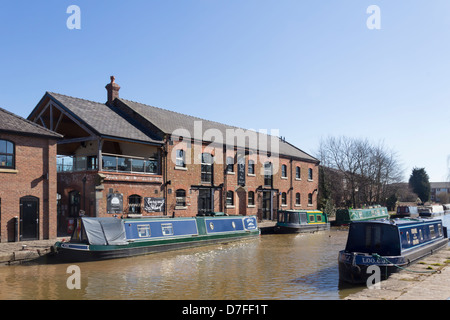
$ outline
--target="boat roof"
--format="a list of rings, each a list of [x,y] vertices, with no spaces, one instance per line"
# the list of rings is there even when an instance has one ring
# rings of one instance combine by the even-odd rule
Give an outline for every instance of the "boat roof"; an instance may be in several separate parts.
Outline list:
[[[354,221],[350,223],[355,224],[364,224],[373,223],[384,224],[402,226],[400,225],[415,224],[428,223],[433,222],[442,221],[441,219],[437,219],[417,218],[397,218],[393,219],[379,219],[364,221]]]

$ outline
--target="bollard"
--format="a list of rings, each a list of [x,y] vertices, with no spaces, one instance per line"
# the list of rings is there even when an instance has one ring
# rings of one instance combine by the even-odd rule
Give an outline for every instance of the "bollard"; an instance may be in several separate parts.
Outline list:
[[[19,242],[19,217],[15,216],[14,219],[14,242]]]

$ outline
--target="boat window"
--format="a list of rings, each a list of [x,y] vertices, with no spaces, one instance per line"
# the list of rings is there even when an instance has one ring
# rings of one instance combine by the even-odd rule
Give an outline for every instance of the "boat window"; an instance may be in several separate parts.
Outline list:
[[[137,225],[138,235],[140,238],[145,237],[149,237],[151,236],[150,227],[149,225]]]
[[[408,231],[406,233],[407,243],[410,243],[410,235]]]
[[[440,224],[438,224],[439,236],[442,236],[443,234],[442,229],[442,225]]]
[[[309,222],[315,222],[315,218],[314,215],[309,215]]]
[[[281,212],[279,212],[278,217],[278,222],[284,222],[284,219],[285,213]]]
[[[422,242],[423,240],[423,236],[422,229],[419,229],[419,235]]]
[[[323,216],[319,215],[317,217],[317,222],[322,222],[322,217]]]
[[[435,230],[434,226],[429,226],[430,234],[430,238],[433,239],[436,237]]]
[[[174,234],[173,231],[173,227],[172,223],[167,223],[165,224],[161,224],[162,232],[164,236],[170,236]]]

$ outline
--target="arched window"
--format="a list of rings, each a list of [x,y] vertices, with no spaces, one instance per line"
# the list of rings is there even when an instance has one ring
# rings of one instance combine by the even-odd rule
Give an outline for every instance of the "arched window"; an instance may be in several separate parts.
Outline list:
[[[228,191],[227,193],[227,197],[226,202],[227,206],[233,206],[234,204],[234,195],[233,191]]]
[[[264,165],[264,186],[268,187],[272,187],[273,185],[273,170],[272,163],[268,162],[267,161]]]
[[[296,205],[300,205],[301,203],[301,198],[300,193],[296,193]]]
[[[299,166],[297,166],[296,169],[296,179],[301,179],[301,170]]]
[[[287,205],[287,196],[286,192],[283,192],[282,195],[282,205]]]
[[[183,149],[179,149],[177,150],[176,151],[176,166],[179,167],[185,167],[185,151]]]
[[[140,214],[141,212],[141,207],[142,197],[138,195],[132,195],[128,197],[128,212],[134,214]]]
[[[226,166],[226,171],[227,173],[231,173],[234,172],[234,158],[232,157],[227,157],[226,160],[227,168]]]
[[[209,153],[202,153],[201,166],[201,182],[210,183],[212,183],[213,169],[213,156]]]
[[[176,189],[176,207],[185,207],[186,205],[186,191],[182,189],[178,189],[177,191]]]
[[[282,170],[282,176],[283,178],[287,178],[287,167],[284,163],[281,168]]]
[[[255,174],[255,164],[254,160],[248,160],[248,174]]]
[[[15,169],[15,148],[14,143],[4,140],[0,140],[0,168],[13,169]]]
[[[314,194],[310,193],[308,195],[308,205],[313,205],[313,195]]]
[[[249,191],[248,194],[248,205],[255,205],[254,193],[253,191]]]

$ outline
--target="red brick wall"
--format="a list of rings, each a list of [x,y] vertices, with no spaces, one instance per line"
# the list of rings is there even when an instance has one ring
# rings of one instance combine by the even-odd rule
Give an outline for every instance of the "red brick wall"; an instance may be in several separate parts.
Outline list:
[[[56,147],[56,141],[38,137],[24,136],[12,134],[0,133],[0,139],[4,140],[8,140],[15,143],[15,159],[16,163],[15,170],[7,172],[9,170],[1,170],[0,175],[0,187],[1,209],[0,232],[1,242],[13,241],[14,229],[13,221],[15,216],[20,217],[20,198],[27,196],[31,196],[39,199],[39,239],[52,239],[56,238]]]
[[[222,157],[221,164],[214,163],[214,182],[216,186],[223,184],[224,188],[223,194],[219,190],[215,190],[215,211],[223,211],[231,215],[236,214],[256,215],[261,210],[262,198],[262,192],[257,191],[258,187],[264,186],[263,166],[265,161],[278,161],[265,157],[261,157],[256,154],[246,155],[246,182],[244,187],[237,186],[237,164],[234,165],[234,173],[225,173],[227,156],[235,157],[237,152],[219,153]],[[167,188],[172,189],[172,193],[168,195],[167,202],[170,215],[173,211],[178,216],[195,216],[197,212],[197,205],[198,191],[190,187],[201,185],[201,165],[193,163],[195,158],[194,146],[182,141],[167,146],[168,154],[167,179],[172,182]],[[293,160],[281,157],[278,166],[274,165],[273,189],[280,189],[274,200],[274,209],[317,209],[317,192],[313,192],[318,188],[318,164],[297,160]],[[177,168],[170,158],[173,151],[180,148],[190,153],[191,163],[186,164],[186,168],[182,169]],[[186,191],[186,209],[179,209],[175,208],[177,189],[182,189]],[[234,206],[226,206],[226,191],[234,191]],[[255,175],[248,175],[248,159],[255,161]],[[255,206],[248,206],[248,194],[251,190],[255,194]],[[287,206],[281,206],[281,192],[287,192]],[[284,163],[287,167],[287,179],[282,179],[281,167]],[[298,191],[301,195],[301,205],[295,205],[295,195]],[[295,179],[296,166],[301,167],[301,179]],[[313,168],[313,178],[311,182],[308,178],[308,168]],[[313,193],[313,205],[308,205],[308,193]]]

